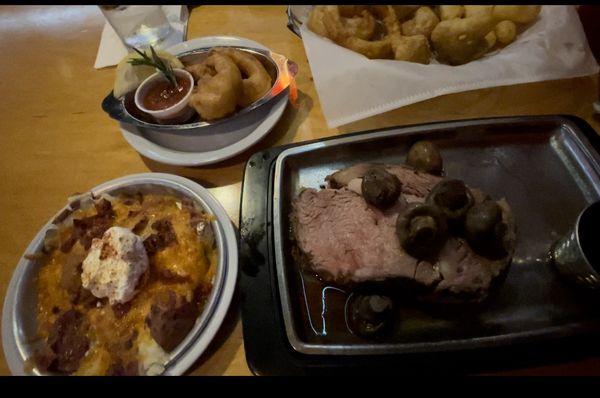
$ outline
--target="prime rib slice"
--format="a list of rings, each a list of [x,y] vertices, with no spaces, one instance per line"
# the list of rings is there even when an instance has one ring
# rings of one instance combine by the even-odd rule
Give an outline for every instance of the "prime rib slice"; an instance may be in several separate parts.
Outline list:
[[[440,181],[440,177],[416,171],[406,166],[386,165],[386,170],[399,178],[402,183],[402,193],[397,203],[384,212],[368,204],[361,195],[361,178],[373,164],[362,163],[337,172],[327,177],[328,187],[320,190],[304,188],[293,202],[291,218],[293,237],[309,267],[325,279],[339,284],[356,283],[400,278],[413,280],[427,291],[425,298],[432,301],[481,301],[486,297],[494,281],[506,275],[514,249],[515,228],[508,203],[503,199],[498,201],[503,213],[503,219],[509,226],[512,248],[507,256],[499,260],[493,260],[480,256],[473,251],[465,240],[459,237],[450,237],[434,263],[413,258],[402,249],[395,233],[396,218],[410,202],[423,202],[431,189]],[[470,188],[476,202],[484,201],[485,195],[478,189]]]

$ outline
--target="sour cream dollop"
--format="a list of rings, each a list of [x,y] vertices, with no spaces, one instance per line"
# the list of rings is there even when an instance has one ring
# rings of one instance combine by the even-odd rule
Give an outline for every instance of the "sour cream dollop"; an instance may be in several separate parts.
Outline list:
[[[103,235],[101,239],[93,239],[90,250],[82,265],[83,270],[81,277],[83,287],[91,291],[93,295],[99,298],[108,298],[110,304],[125,303],[132,299],[137,292],[136,287],[140,278],[148,268],[148,257],[141,238],[127,228],[119,227],[110,227]]]

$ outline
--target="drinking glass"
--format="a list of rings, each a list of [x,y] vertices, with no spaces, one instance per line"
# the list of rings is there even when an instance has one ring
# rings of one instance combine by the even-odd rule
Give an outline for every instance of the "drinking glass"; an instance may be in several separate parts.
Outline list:
[[[105,17],[126,46],[140,48],[148,48],[150,45],[155,46],[167,37],[171,33],[172,28],[161,6],[121,5],[101,5],[100,8]]]

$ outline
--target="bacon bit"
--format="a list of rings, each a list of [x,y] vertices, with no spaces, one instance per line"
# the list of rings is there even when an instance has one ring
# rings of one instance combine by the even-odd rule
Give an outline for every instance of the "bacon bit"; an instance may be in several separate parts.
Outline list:
[[[200,282],[200,284],[194,289],[193,296],[194,302],[198,305],[200,305],[204,303],[208,297],[212,290],[212,285],[213,284],[209,283]]]
[[[125,366],[120,362],[112,364],[107,372],[107,375],[112,376],[138,376],[138,361],[131,361]]]
[[[113,247],[108,243],[110,242],[104,242],[102,246],[99,258],[101,261],[110,257],[115,257],[117,256],[117,252],[114,247]]]
[[[112,309],[115,316],[119,319],[120,319],[128,313],[131,308],[131,302],[128,302],[124,303],[118,303],[111,306]]]
[[[143,217],[140,221],[138,221],[134,227],[133,226],[132,232],[136,234],[140,234],[146,227],[149,221],[147,217]]]
[[[166,283],[168,284],[175,283],[182,283],[191,282],[191,278],[187,275],[180,275],[175,273],[170,270],[166,269],[160,269],[157,273],[158,278],[162,280]]]
[[[115,215],[111,202],[105,199],[102,199],[94,203],[97,213],[96,215],[73,220],[73,230],[71,235],[61,246],[61,251],[68,253],[78,239],[85,249],[89,249],[94,238],[100,238],[108,228],[112,226]]]
[[[147,237],[144,241],[144,245],[148,254],[150,256],[176,242],[177,242],[177,238],[175,232],[171,223],[168,219],[163,219],[156,221],[152,224],[151,228],[158,232]]]

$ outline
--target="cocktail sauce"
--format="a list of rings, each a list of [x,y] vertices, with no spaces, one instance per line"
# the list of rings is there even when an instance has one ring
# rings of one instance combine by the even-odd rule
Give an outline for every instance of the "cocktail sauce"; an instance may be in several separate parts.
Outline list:
[[[167,79],[161,79],[154,81],[152,85],[148,88],[145,96],[143,100],[143,104],[146,109],[153,110],[162,110],[171,107],[183,99],[190,89],[190,81],[184,77],[176,76],[178,87],[174,87]]]

